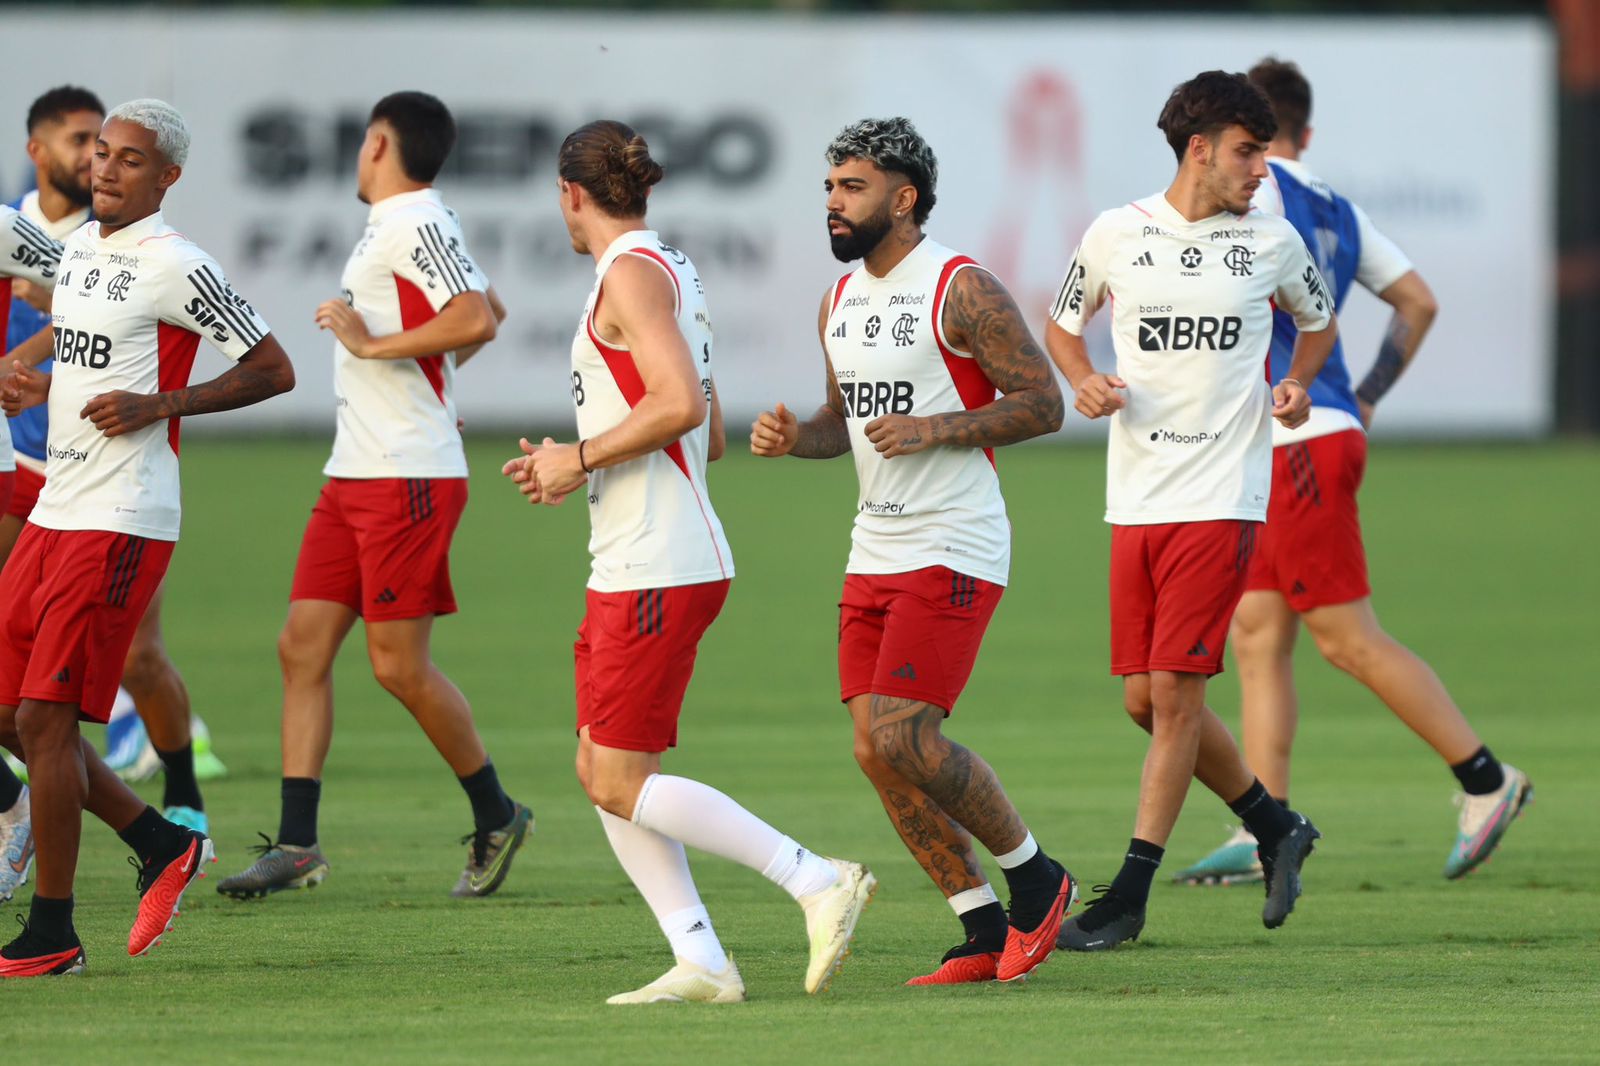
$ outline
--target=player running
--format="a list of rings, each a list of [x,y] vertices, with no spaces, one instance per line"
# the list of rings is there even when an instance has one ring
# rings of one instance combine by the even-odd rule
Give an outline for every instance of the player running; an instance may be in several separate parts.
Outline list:
[[[561,208],[575,251],[596,259],[596,280],[572,346],[571,382],[580,439],[576,445],[521,441],[524,454],[502,468],[533,503],[555,504],[588,485],[593,565],[575,651],[579,780],[597,810],[616,857],[653,912],[675,955],[675,966],[641,988],[609,998],[611,1005],[669,1001],[738,1002],[744,999],[743,977],[719,941],[687,865],[684,844],[744,864],[786,890],[802,907],[811,948],[804,989],[823,992],[841,963],[877,881],[863,866],[812,853],[713,787],[660,772],[662,752],[677,745],[677,725],[700,639],[722,609],[734,575],[732,555],[706,488],[706,463],[722,454],[725,438],[711,368],[712,332],[702,280],[686,255],[661,241],[645,222],[647,195],[663,174],[642,138],[622,123],[598,120],[566,137],[557,156]]]
[[[1225,640],[1267,508],[1271,471],[1270,419],[1292,427],[1305,423],[1310,404],[1303,382],[1314,379],[1337,336],[1333,308],[1304,243],[1285,220],[1252,210],[1249,198],[1267,174],[1264,152],[1276,129],[1270,105],[1243,75],[1210,70],[1174,89],[1157,123],[1178,158],[1178,173],[1166,192],[1102,213],[1085,233],[1050,313],[1046,347],[1075,391],[1075,408],[1088,418],[1110,417],[1106,519],[1112,526],[1110,590],[1112,674],[1124,677],[1124,708],[1152,737],[1143,770],[1135,831],[1119,874],[1083,914],[1063,925],[1061,946],[1100,951],[1137,938],[1144,925],[1150,886],[1194,775],[1256,832],[1268,875],[1263,923],[1273,929],[1284,923],[1300,891],[1299,872],[1319,833],[1305,817],[1281,805],[1253,778],[1228,731],[1204,702],[1207,679],[1221,672]],[[1262,372],[1275,306],[1293,318],[1301,333],[1286,375],[1270,390]],[[1111,299],[1116,373],[1102,374],[1092,367],[1082,335],[1092,315]]]
[[[1233,624],[1232,637],[1240,672],[1242,734],[1248,761],[1270,793],[1287,806],[1291,750],[1298,717],[1292,654],[1302,618],[1325,659],[1362,682],[1447,763],[1462,787],[1457,838],[1444,867],[1445,878],[1460,878],[1487,859],[1534,792],[1525,773],[1493,757],[1426,662],[1383,630],[1373,609],[1356,499],[1366,465],[1366,429],[1374,408],[1413,359],[1438,310],[1431,291],[1397,246],[1376,229],[1363,211],[1318,179],[1299,159],[1310,142],[1311,87],[1296,65],[1267,58],[1250,70],[1249,78],[1270,99],[1279,128],[1268,149],[1269,176],[1255,194],[1258,208],[1288,218],[1315,255],[1338,310],[1356,282],[1395,309],[1374,364],[1358,387],[1352,383],[1339,343],[1309,389],[1312,405],[1308,420],[1296,429],[1274,426],[1273,484],[1268,517]],[[1260,880],[1257,840],[1242,826],[1223,845],[1175,877],[1190,884]],[[1296,336],[1294,319],[1280,310],[1274,320],[1271,373],[1275,382],[1286,373]]]
[[[1005,287],[972,260],[928,239],[922,229],[935,202],[937,159],[907,118],[891,118],[848,125],[827,148],[826,210],[832,251],[841,262],[864,262],[825,291],[817,318],[827,374],[827,402],[803,423],[781,404],[753,424],[750,447],[758,455],[827,459],[852,453],[861,489],[840,608],[839,666],[841,697],[852,717],[856,758],[910,852],[943,893],[963,924],[966,941],[947,952],[937,970],[907,983],[921,985],[1019,979],[1047,958],[1078,889],[1071,875],[1039,847],[987,762],[940,731],[973,670],[980,643],[1008,579],[1011,534],[991,449],[1056,431],[1063,420],[1063,400],[1053,374]],[[1011,894],[1009,921],[974,852],[974,836],[995,856]]]
[[[467,501],[467,468],[452,392],[456,369],[494,337],[504,310],[466,248],[459,221],[431,186],[455,142],[455,121],[443,102],[423,92],[398,92],[374,105],[357,163],[357,195],[370,209],[367,226],[342,274],[343,295],[316,308],[317,324],[333,333],[338,426],[326,478],[304,534],[278,649],[283,678],[281,815],[277,840],[267,839],[255,864],[219,884],[219,893],[243,899],[317,885],[330,871],[316,832],[322,773],[333,729],[332,665],[356,619],[364,620],[369,658],[377,681],[405,706],[452,770],[470,801],[474,823],[466,867],[451,893],[454,897],[485,897],[501,887],[517,850],[534,825],[530,810],[506,796],[476,728],[467,699],[432,661],[430,641],[434,619],[457,611],[449,571],[448,548]]]
[[[81,972],[86,955],[73,925],[72,891],[84,809],[104,820],[136,852],[141,901],[127,945],[131,956],[147,952],[169,928],[183,893],[212,857],[212,842],[203,834],[165,820],[118,779],[80,735],[79,720],[106,721],[132,634],[164,574],[180,530],[179,417],[245,407],[293,388],[294,371],[283,349],[251,306],[235,293],[212,258],[164,222],[162,198],[181,176],[190,138],[180,114],[160,100],[135,100],[112,109],[97,139],[93,168],[95,218],[66,240],[52,306],[56,367],[51,375],[16,366],[0,393],[8,412],[47,401],[51,407],[46,486],[0,576],[0,740],[28,763],[37,864],[36,890],[23,933],[0,950],[0,977]],[[184,388],[202,337],[236,364],[212,381]]]

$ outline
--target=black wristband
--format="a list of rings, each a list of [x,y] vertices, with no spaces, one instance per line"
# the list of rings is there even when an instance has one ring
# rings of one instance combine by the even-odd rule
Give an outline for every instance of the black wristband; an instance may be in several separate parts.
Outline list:
[[[587,465],[584,456],[584,448],[587,442],[585,439],[580,439],[579,446],[579,453],[580,467],[586,475],[593,472]]]

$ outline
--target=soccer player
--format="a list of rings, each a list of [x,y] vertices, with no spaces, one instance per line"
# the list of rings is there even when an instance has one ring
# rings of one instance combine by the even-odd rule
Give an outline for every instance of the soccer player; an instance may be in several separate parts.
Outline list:
[[[802,907],[811,946],[804,988],[812,995],[823,991],[842,962],[859,918],[877,883],[863,866],[814,854],[722,793],[695,780],[661,773],[661,753],[676,745],[678,720],[700,640],[725,603],[734,573],[732,556],[706,486],[706,464],[724,451],[724,433],[712,373],[712,332],[704,287],[692,262],[646,226],[646,198],[663,174],[642,138],[622,123],[596,120],[567,135],[558,154],[560,206],[575,252],[594,257],[597,276],[572,345],[571,383],[580,440],[575,444],[521,442],[524,453],[502,468],[533,503],[556,504],[587,485],[593,564],[575,651],[579,781],[597,810],[613,851],[655,916],[675,955],[675,966],[641,988],[609,998],[611,1005],[685,1000],[724,1003],[743,1001],[745,986],[737,966],[722,947],[687,865],[685,844],[742,864],[783,888]]]
[[[370,208],[366,229],[343,270],[341,296],[316,308],[318,326],[333,333],[337,429],[326,478],[304,534],[278,649],[283,678],[281,817],[276,842],[268,839],[252,866],[218,884],[222,894],[246,899],[319,884],[330,870],[318,842],[317,821],[322,775],[333,728],[332,665],[356,619],[364,620],[369,658],[376,680],[408,710],[456,776],[470,803],[473,821],[467,864],[451,893],[455,897],[485,897],[499,888],[534,821],[528,808],[508,797],[479,736],[466,698],[432,661],[430,642],[434,619],[458,610],[449,575],[448,549],[467,500],[467,468],[452,392],[456,368],[492,338],[505,311],[466,248],[459,221],[431,185],[456,141],[454,120],[443,102],[423,92],[398,92],[382,98],[372,110],[357,164],[357,195]]]
[[[1271,474],[1271,418],[1293,427],[1305,422],[1310,403],[1303,383],[1315,378],[1336,337],[1333,308],[1315,264],[1292,225],[1251,208],[1250,197],[1267,173],[1264,152],[1276,129],[1270,105],[1243,75],[1210,70],[1174,89],[1157,122],[1178,160],[1177,175],[1165,191],[1101,214],[1085,233],[1050,313],[1046,347],[1075,392],[1075,408],[1088,418],[1110,417],[1106,519],[1112,527],[1110,589],[1112,674],[1123,677],[1125,710],[1152,737],[1143,768],[1135,830],[1122,867],[1107,890],[1061,929],[1063,947],[1099,951],[1136,938],[1143,927],[1150,887],[1193,775],[1220,797],[1256,833],[1268,875],[1263,924],[1276,929],[1290,914],[1300,890],[1299,872],[1319,833],[1305,817],[1282,806],[1254,779],[1225,727],[1205,703],[1206,680],[1221,671],[1225,639],[1267,508]],[[1276,306],[1293,318],[1301,333],[1286,375],[1270,390],[1261,369]],[[1096,372],[1082,337],[1088,321],[1110,299],[1116,373]]]
[[[1376,229],[1363,211],[1318,179],[1299,159],[1310,143],[1311,87],[1296,65],[1267,58],[1248,74],[1270,100],[1279,126],[1268,150],[1269,176],[1254,196],[1258,208],[1288,218],[1315,255],[1337,309],[1357,283],[1395,309],[1374,364],[1359,385],[1354,385],[1338,343],[1310,388],[1311,416],[1297,429],[1274,426],[1273,483],[1269,514],[1231,630],[1241,683],[1241,723],[1247,761],[1272,795],[1287,804],[1291,750],[1298,716],[1292,654],[1302,619],[1325,659],[1365,685],[1448,764],[1463,789],[1456,840],[1445,864],[1444,877],[1458,879],[1487,859],[1534,792],[1525,773],[1494,758],[1426,662],[1382,629],[1372,605],[1356,499],[1366,465],[1366,436],[1373,409],[1413,359],[1438,309],[1430,289],[1397,246]],[[1256,840],[1242,827],[1223,845],[1177,876],[1190,884],[1259,880]],[[1297,332],[1292,317],[1280,310],[1275,316],[1272,344],[1273,381],[1286,374]]]
[[[1010,529],[991,450],[1058,430],[1064,403],[1053,374],[1003,284],[972,260],[935,242],[922,231],[935,202],[938,161],[907,118],[866,119],[845,127],[827,148],[826,209],[832,252],[841,261],[863,263],[826,289],[817,315],[826,371],[826,403],[803,423],[781,403],[752,425],[751,446],[756,455],[827,459],[852,453],[861,492],[840,606],[839,667],[841,698],[852,717],[856,758],[905,844],[957,912],[966,935],[933,972],[908,982],[915,985],[1018,979],[1045,960],[1077,892],[1072,876],[1041,849],[985,760],[941,731],[970,675],[982,638],[1009,576]],[[1008,921],[974,851],[974,836],[992,853],[1004,872],[1011,896]]]
[[[22,215],[55,240],[63,240],[91,218],[90,163],[105,111],[98,97],[89,90],[69,85],[51,89],[32,102],[27,118],[29,156],[35,167],[36,188],[15,204]],[[163,816],[206,834],[209,827],[200,790],[188,692],[165,648],[160,625],[161,589],[159,585],[136,631],[122,672],[122,681],[134,701],[164,773]],[[24,409],[8,422],[17,453],[17,484],[9,505],[0,512],[0,561],[8,555],[39,496],[46,466],[47,406]],[[11,357],[48,371],[50,347],[41,345],[34,356],[21,347],[26,339],[49,326],[47,293],[32,289],[12,302],[11,327],[6,335]],[[208,747],[202,756],[213,773],[223,768]]]
[[[127,944],[130,955],[143,954],[168,930],[182,895],[213,855],[209,838],[164,819],[114,776],[80,733],[79,720],[105,721],[134,630],[165,571],[180,529],[179,417],[247,406],[293,388],[293,369],[285,353],[254,309],[231,288],[213,259],[164,221],[163,198],[181,176],[190,138],[180,114],[160,100],[134,100],[111,110],[97,138],[92,177],[95,218],[66,240],[52,306],[56,365],[51,375],[16,365],[0,393],[8,412],[44,401],[52,407],[46,484],[0,578],[0,743],[23,756],[29,769],[37,871],[29,918],[21,935],[0,949],[0,976],[33,976],[81,971],[86,956],[73,924],[72,889],[85,808],[112,827],[138,855],[140,906]],[[202,337],[236,364],[211,382],[184,387]]]

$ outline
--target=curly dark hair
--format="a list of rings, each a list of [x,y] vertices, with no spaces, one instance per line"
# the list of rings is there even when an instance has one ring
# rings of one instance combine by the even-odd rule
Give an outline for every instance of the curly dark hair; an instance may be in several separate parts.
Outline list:
[[[936,201],[935,189],[938,175],[938,163],[933,153],[907,117],[864,119],[845,127],[826,148],[825,156],[830,165],[836,166],[851,158],[865,159],[883,171],[901,174],[915,189],[917,196],[912,215],[917,226],[925,223]]]
[[[1265,93],[1270,102],[1281,132],[1298,143],[1309,123],[1312,107],[1312,92],[1310,84],[1296,64],[1269,56],[1257,63],[1248,73],[1249,80]]]
[[[1259,141],[1271,141],[1276,134],[1277,124],[1270,101],[1244,74],[1214,70],[1204,72],[1175,88],[1165,103],[1157,123],[1181,164],[1191,138],[1197,134],[1213,141],[1227,126],[1240,125]]]

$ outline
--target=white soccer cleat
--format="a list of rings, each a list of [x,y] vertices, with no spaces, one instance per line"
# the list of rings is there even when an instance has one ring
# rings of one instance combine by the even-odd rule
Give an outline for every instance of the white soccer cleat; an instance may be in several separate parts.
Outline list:
[[[9,901],[17,888],[26,882],[34,857],[34,844],[31,822],[30,790],[24,785],[17,801],[9,810],[0,812],[0,902]]]
[[[745,986],[735,961],[730,957],[726,968],[718,974],[694,963],[678,959],[674,967],[657,979],[638,989],[610,997],[606,1002],[611,1005],[625,1005],[684,1002],[737,1003],[745,1000]]]
[[[825,990],[849,953],[851,940],[862,911],[870,901],[877,888],[877,880],[862,864],[829,858],[839,876],[830,887],[799,899],[805,915],[810,948],[810,957],[805,982],[806,993],[815,995]]]

